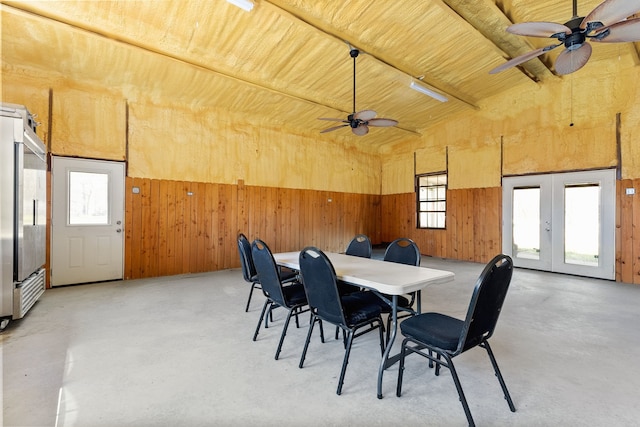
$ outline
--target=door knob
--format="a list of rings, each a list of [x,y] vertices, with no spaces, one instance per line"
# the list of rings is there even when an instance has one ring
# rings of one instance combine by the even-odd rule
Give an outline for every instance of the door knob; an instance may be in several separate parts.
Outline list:
[[[121,233],[122,231],[121,227],[120,229],[119,227],[116,231],[117,233]]]

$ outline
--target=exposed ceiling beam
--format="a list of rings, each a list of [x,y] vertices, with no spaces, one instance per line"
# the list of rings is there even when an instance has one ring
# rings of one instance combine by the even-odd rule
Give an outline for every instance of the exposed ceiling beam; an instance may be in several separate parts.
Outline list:
[[[442,93],[451,99],[454,99],[475,110],[479,110],[479,106],[470,100],[459,95],[443,89],[436,83],[432,81],[426,76],[419,78],[400,66],[392,62],[392,60],[385,58],[380,54],[365,46],[357,45],[354,40],[345,40],[331,28],[328,25],[321,27],[307,20],[298,13],[294,8],[282,3],[277,0],[264,0],[261,2],[269,4],[283,12],[287,13],[299,21],[330,37],[343,42],[353,43],[353,47],[358,48],[361,52],[366,54],[377,61],[411,78],[420,80],[423,85],[436,92]]]
[[[96,28],[89,26],[83,26],[73,22],[68,22],[42,12],[36,9],[31,9],[22,4],[8,4],[2,1],[3,7],[7,7],[14,10],[19,13],[24,13],[55,22],[60,25],[65,25],[80,31],[86,32],[98,37],[102,37],[112,41],[164,57],[168,59],[212,73],[221,77],[240,82],[254,88],[265,91],[284,96],[297,101],[306,103],[325,108],[341,111],[341,109],[333,106],[320,103],[312,99],[301,96],[295,93],[283,91],[266,85],[261,82],[246,80],[204,64],[195,62],[183,57],[128,39],[122,38]],[[415,136],[422,136],[416,130],[400,126],[394,127]]]
[[[492,0],[478,0],[474,1],[462,0],[443,0],[446,4],[468,22],[505,54],[507,60],[529,52],[535,49],[523,37],[508,33],[504,30],[512,23],[500,8]],[[517,67],[535,81],[539,81],[557,78],[539,58],[535,58]]]

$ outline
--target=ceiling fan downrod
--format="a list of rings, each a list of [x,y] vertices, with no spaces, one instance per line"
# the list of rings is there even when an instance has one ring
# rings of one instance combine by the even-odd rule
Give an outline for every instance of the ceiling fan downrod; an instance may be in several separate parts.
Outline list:
[[[350,55],[353,59],[353,105],[352,114],[355,114],[356,110],[356,58],[357,58],[359,54],[359,50],[354,48],[353,47],[350,51]]]

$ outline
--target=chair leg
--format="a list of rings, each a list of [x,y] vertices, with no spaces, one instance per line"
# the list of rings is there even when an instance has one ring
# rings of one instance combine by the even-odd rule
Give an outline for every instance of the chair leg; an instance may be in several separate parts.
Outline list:
[[[402,343],[399,364],[398,378],[397,383],[396,396],[399,397],[401,396],[402,385],[403,375],[405,367],[406,348],[407,340],[406,338]]]
[[[299,368],[302,368],[306,357],[307,350],[309,345],[313,330],[316,320],[315,316],[309,326],[309,328],[305,342],[303,350],[299,364]]]
[[[485,342],[479,345],[484,348],[485,348],[488,354],[494,369],[495,374],[498,379],[500,384],[503,391],[504,397],[507,401],[511,412],[515,412],[516,410],[515,406],[509,393],[505,382],[502,376],[498,366],[497,362],[488,342]]]
[[[254,289],[257,283],[256,282],[252,282],[252,283],[245,310],[245,312],[248,312]]]
[[[268,328],[268,323],[270,319],[272,323],[273,321],[273,316],[272,311],[274,307],[274,303],[270,304],[268,308],[267,315],[264,319],[265,325],[265,329]]]
[[[289,323],[291,318],[294,314],[294,309],[290,309],[284,324],[279,343],[275,356],[275,359],[278,360],[281,350],[287,331]]]
[[[342,390],[343,385],[349,358],[351,348],[353,340],[354,333],[351,329],[347,334],[348,335],[344,358],[340,376],[337,390],[337,394],[340,395]]]
[[[451,357],[445,353],[442,353],[442,355],[445,359],[448,367],[452,375],[459,397],[459,399],[463,407],[468,423],[470,427],[476,427],[473,419],[465,396],[458,376],[455,368],[452,361]],[[437,354],[440,356],[440,353]]]
[[[321,343],[324,343],[325,341],[323,326],[323,324],[321,319],[318,319],[320,329],[320,333]]]
[[[259,331],[262,321],[265,315],[266,309],[267,311],[267,306],[270,305],[270,301],[267,299],[264,304],[262,309],[258,323],[253,337],[253,341],[256,341]]]
[[[378,322],[379,335],[380,341],[381,352],[381,356],[384,356],[384,352],[386,344],[384,340],[384,324],[381,318],[380,318]]]
[[[390,313],[387,318],[386,333],[386,343],[388,343],[390,338],[390,334],[391,326],[392,315]]]

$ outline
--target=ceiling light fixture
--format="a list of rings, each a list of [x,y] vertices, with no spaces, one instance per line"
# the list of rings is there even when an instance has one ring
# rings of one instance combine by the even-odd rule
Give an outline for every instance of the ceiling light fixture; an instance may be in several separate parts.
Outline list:
[[[254,3],[250,0],[226,0],[227,2],[232,4],[248,12],[249,12],[253,9],[254,5]]]
[[[410,88],[417,91],[429,96],[441,102],[447,102],[448,98],[423,86],[414,81],[412,81],[410,85]]]

